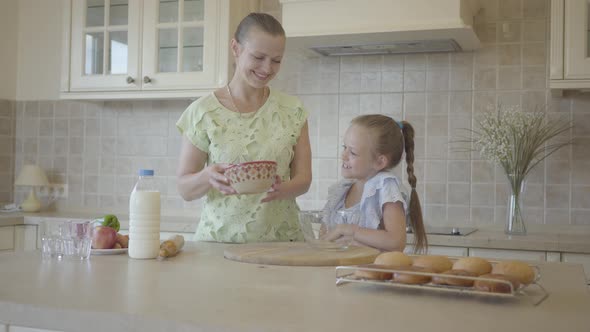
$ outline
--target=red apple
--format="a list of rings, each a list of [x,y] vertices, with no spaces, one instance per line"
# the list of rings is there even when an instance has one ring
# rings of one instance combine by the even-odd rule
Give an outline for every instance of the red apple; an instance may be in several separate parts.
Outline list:
[[[117,238],[117,232],[113,228],[105,226],[96,226],[94,230],[92,242],[92,248],[97,249],[111,249],[115,246]]]

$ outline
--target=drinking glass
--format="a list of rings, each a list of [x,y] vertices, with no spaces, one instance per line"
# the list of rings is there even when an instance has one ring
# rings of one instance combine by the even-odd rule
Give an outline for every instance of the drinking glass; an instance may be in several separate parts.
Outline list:
[[[76,260],[85,260],[89,259],[91,251],[91,246],[94,227],[92,221],[69,220],[64,222],[46,221],[42,222],[40,226],[41,231],[42,251],[42,258],[47,259],[53,258],[60,260],[65,257]]]
[[[42,244],[42,256],[44,259],[55,258],[61,260],[64,256],[64,245],[62,236],[63,226],[63,222],[47,221],[43,221],[40,225],[41,238]]]
[[[63,224],[62,235],[65,255],[74,260],[86,260],[90,258],[92,239],[94,229],[92,221],[68,221]]]
[[[330,241],[322,240],[321,236],[332,230],[337,225],[329,220],[324,219],[322,211],[299,211],[299,222],[304,236],[305,242],[312,247],[327,250],[343,250],[348,248],[349,243],[342,243],[338,241]]]

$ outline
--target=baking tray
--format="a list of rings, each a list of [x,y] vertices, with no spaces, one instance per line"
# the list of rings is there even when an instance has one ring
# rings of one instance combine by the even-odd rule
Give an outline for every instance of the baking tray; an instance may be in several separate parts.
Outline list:
[[[415,289],[425,289],[437,292],[447,292],[478,295],[486,297],[509,298],[522,297],[530,299],[532,304],[536,306],[543,302],[549,295],[548,293],[539,282],[541,278],[540,271],[538,267],[534,265],[529,265],[536,270],[536,275],[534,280],[531,284],[525,285],[520,285],[516,290],[509,281],[488,278],[464,276],[450,275],[439,273],[399,270],[362,265],[355,266],[336,266],[336,285],[339,286],[349,283],[370,284],[396,288]],[[481,280],[497,282],[510,286],[510,293],[503,293],[479,291],[472,287],[468,287],[444,285],[435,284],[431,282],[423,284],[407,284],[396,282],[392,280],[377,280],[361,278],[354,275],[356,270],[396,273],[403,273],[413,275],[423,275],[432,277],[439,276],[450,278],[474,280]],[[494,265],[496,261],[487,260]],[[540,293],[534,294],[535,288]],[[457,259],[449,257],[452,260]]]

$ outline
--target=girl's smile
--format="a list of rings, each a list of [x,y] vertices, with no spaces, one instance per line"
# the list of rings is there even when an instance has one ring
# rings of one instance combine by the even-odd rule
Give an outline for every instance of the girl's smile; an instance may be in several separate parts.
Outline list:
[[[342,174],[344,178],[350,179],[354,179],[363,181],[368,179],[384,168],[380,165],[373,151],[371,136],[368,130],[359,126],[353,125],[345,132],[342,154]]]

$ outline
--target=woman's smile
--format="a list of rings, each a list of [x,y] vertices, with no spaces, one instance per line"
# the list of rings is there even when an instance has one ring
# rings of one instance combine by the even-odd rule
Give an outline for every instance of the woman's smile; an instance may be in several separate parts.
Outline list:
[[[266,74],[262,74],[255,71],[252,71],[253,75],[257,78],[262,81],[264,81],[268,80],[271,76],[272,75]]]

